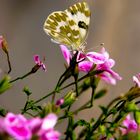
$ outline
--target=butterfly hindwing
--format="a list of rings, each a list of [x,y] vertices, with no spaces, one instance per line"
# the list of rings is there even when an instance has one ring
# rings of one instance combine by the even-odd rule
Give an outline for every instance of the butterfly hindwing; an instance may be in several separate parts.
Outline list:
[[[62,44],[66,45],[72,49],[73,50],[78,50],[85,40],[87,33],[89,22],[90,16],[90,12],[88,6],[85,2],[81,2],[83,3],[78,3],[68,8],[67,10],[63,11],[57,11],[50,14],[46,20],[44,24],[44,29],[47,34],[51,36],[54,41],[60,44]]]

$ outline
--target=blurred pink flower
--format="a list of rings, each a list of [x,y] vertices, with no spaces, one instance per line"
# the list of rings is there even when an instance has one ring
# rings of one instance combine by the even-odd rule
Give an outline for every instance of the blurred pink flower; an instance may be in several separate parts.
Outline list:
[[[140,87],[140,73],[139,73],[135,76],[133,76],[133,81],[136,85],[136,86]]]
[[[35,63],[39,66],[45,71],[46,71],[46,66],[45,65],[40,59],[39,55],[34,55],[34,59]]]
[[[42,119],[38,117],[27,120],[24,116],[20,114],[16,115],[12,113],[8,113],[5,118],[0,118],[0,134],[2,134],[7,133],[10,137],[15,139],[16,140],[30,140],[34,135],[38,136],[38,139],[41,140],[59,140],[60,134],[58,131],[54,130],[54,127],[57,121],[57,117],[56,115],[52,113],[48,114],[45,118]]]
[[[31,139],[31,137],[32,135],[30,130],[27,124],[27,122],[26,118],[22,115],[20,114],[16,115],[12,113],[8,113],[4,119],[4,123],[3,121],[5,128],[5,130],[11,137],[16,139],[17,140],[27,140]]]
[[[122,123],[122,127],[123,126],[127,128],[120,128],[121,131],[123,135],[128,133],[131,132],[136,132],[138,127],[138,126],[134,119],[131,119],[131,118],[130,114],[128,114],[125,119]]]

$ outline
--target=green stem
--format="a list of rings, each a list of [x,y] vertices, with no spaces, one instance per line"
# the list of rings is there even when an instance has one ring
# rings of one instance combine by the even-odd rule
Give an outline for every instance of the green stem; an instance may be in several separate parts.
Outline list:
[[[57,92],[62,90],[75,84],[75,82],[73,82],[61,88],[59,87],[60,83],[61,80],[61,82],[61,86],[62,84],[61,78],[62,80],[63,77],[66,73],[69,68],[61,75],[61,76],[58,81],[56,86],[55,90],[54,90],[48,94],[39,99],[34,102],[34,104],[38,103],[50,96],[53,95],[55,99],[54,93],[55,94]],[[82,77],[77,80],[79,82],[86,78],[91,76],[89,73],[87,74],[86,75]],[[22,77],[21,77],[15,78],[17,79],[11,81],[11,83],[17,80],[22,79],[23,79],[23,77],[26,77],[27,74],[28,77],[28,73],[24,76]],[[95,71],[94,73],[96,74],[98,72]],[[26,111],[30,109],[29,107]],[[63,78],[63,82],[67,79],[64,80]],[[57,90],[58,89],[60,90]]]
[[[102,113],[99,117],[98,119],[93,125],[89,135],[93,135],[92,134],[98,127],[102,122],[102,121],[106,121],[105,120],[110,114],[109,112],[108,116],[104,117],[104,113]],[[123,98],[120,96],[116,98],[109,103],[106,108],[108,108],[109,109],[113,104]],[[86,131],[85,127],[80,133],[79,135],[79,139],[78,140],[80,139],[80,135],[83,134],[86,134],[83,132],[87,132]],[[84,135],[81,136],[83,137]]]
[[[35,101],[34,104],[38,103],[50,96],[53,95],[56,91],[55,90],[53,91],[41,98]]]
[[[79,82],[83,80],[84,79],[97,74],[97,73],[101,73],[101,71],[95,71],[91,73],[88,73],[82,77],[77,80],[77,82]],[[62,90],[71,86],[75,84],[75,81],[59,89]]]
[[[52,104],[54,101],[55,99],[56,92],[58,92],[60,87],[61,87],[61,85],[70,77],[65,77],[66,74],[70,71],[70,67],[65,70],[65,72],[60,77],[56,85],[56,87],[55,87],[55,91],[57,91],[53,93],[53,96],[52,96]],[[64,77],[64,78],[63,77]],[[63,78],[63,79],[62,79]]]
[[[90,100],[88,101],[83,105],[79,108],[74,111],[73,110],[73,114],[77,114],[78,112],[83,110],[87,108],[87,105],[92,101]]]
[[[12,69],[11,66],[9,54],[8,52],[6,53],[8,65],[9,66],[8,75],[10,73]]]
[[[92,107],[93,105],[94,96],[95,92],[95,88],[92,88],[91,99],[88,101],[83,105],[79,108],[77,110],[73,111],[73,114],[77,114],[78,112]]]
[[[26,112],[27,104],[28,106],[29,96],[27,96],[27,99],[23,109],[21,113],[22,114],[24,114]]]
[[[29,72],[26,74],[20,77],[18,77],[15,79],[10,81],[10,83],[16,82],[17,80],[21,80],[32,74],[31,70],[30,72]]]

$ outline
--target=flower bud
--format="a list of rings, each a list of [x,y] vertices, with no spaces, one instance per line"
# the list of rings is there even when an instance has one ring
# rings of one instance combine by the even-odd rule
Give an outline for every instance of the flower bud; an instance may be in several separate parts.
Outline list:
[[[135,111],[134,113],[134,117],[137,124],[140,125],[140,112],[139,111]]]
[[[58,99],[56,102],[56,106],[58,106],[58,107],[62,105],[64,103],[64,99],[62,98]]]
[[[126,108],[125,108],[127,112],[135,111],[139,109],[138,108],[136,104],[132,101],[133,102],[129,102],[126,106]]]
[[[67,93],[65,97],[64,95],[64,102],[61,106],[61,108],[65,108],[67,106],[71,105],[76,99],[76,93],[72,91],[71,91]]]
[[[5,76],[0,82],[0,94],[2,94],[3,93],[11,87],[10,81],[10,77],[9,76]]]
[[[7,55],[8,53],[8,47],[7,42],[3,36],[0,36],[0,45],[3,50]]]

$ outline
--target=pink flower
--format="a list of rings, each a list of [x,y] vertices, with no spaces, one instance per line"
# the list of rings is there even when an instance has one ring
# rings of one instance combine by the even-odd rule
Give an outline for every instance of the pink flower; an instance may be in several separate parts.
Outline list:
[[[11,137],[16,139],[17,140],[28,140],[30,139],[32,135],[30,130],[27,124],[27,122],[26,118],[22,115],[18,114],[20,115],[16,115],[12,113],[8,113],[4,119],[5,130]]]
[[[115,61],[114,60],[109,58],[109,54],[106,52],[105,48],[102,48],[101,53],[104,55],[105,59],[104,63],[100,64],[97,65],[96,69],[98,70],[102,70],[103,72],[97,76],[101,77],[101,79],[110,84],[115,85],[116,84],[116,80],[121,80],[122,78],[119,74],[112,70],[112,68],[115,64]]]
[[[79,51],[77,57],[77,62],[79,62],[78,65],[79,71],[88,72],[92,69],[93,65],[94,64],[98,64],[103,63],[103,62],[102,58],[99,58],[100,54],[93,52],[85,54],[83,52]],[[73,54],[75,54],[75,52],[70,52],[66,46],[62,45],[60,45],[61,50],[63,55],[65,59],[69,66],[70,64],[70,62],[72,58]],[[85,59],[89,59],[92,61],[90,61]]]
[[[109,58],[109,54],[108,53],[105,49],[103,46],[100,53],[94,52],[90,52],[84,53],[80,51],[78,53],[77,57],[78,67],[79,71],[87,72],[91,71],[91,70],[93,67],[93,65],[96,65],[95,70],[98,70],[103,71],[103,72],[97,75],[95,75],[101,78],[101,79],[110,84],[116,85],[114,84],[116,84],[116,80],[120,80],[122,79],[119,74],[112,70],[112,68],[115,64],[115,62],[114,60]],[[61,50],[63,55],[65,59],[69,66],[70,64],[70,62],[72,58],[72,55],[76,52],[70,52],[66,46],[62,45],[60,45]]]
[[[133,81],[136,85],[136,86],[140,87],[140,73],[135,76],[133,76]]]
[[[34,59],[35,63],[39,66],[45,71],[46,71],[46,66],[45,65],[40,59],[39,55],[34,55]]]
[[[136,124],[135,120],[131,119],[130,113],[129,115],[127,115],[125,119],[122,123],[123,126],[127,128],[120,128],[121,131],[123,135],[126,134],[130,132],[136,132],[138,127],[137,122]]]

